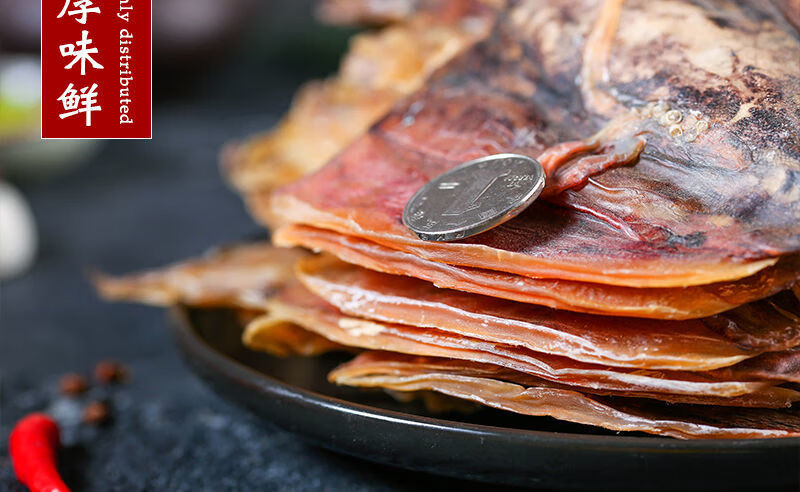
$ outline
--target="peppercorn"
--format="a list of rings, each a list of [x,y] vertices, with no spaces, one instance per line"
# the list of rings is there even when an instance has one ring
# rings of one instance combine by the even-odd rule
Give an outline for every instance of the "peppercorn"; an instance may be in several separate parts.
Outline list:
[[[94,370],[94,376],[97,381],[103,384],[108,384],[121,382],[127,378],[127,370],[120,364],[111,360],[105,360],[97,363]]]
[[[109,407],[104,401],[94,401],[85,407],[83,414],[83,421],[88,424],[93,425],[100,425],[109,421],[111,414]]]
[[[59,384],[60,392],[65,395],[70,396],[77,396],[87,391],[88,385],[85,377],[75,373],[66,373],[60,379]]]

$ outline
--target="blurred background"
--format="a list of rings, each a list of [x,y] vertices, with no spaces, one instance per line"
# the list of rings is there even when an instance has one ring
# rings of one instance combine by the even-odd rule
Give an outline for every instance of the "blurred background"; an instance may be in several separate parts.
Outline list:
[[[121,273],[153,267],[199,254],[214,246],[264,234],[249,218],[239,198],[226,186],[218,170],[218,154],[223,143],[269,129],[287,109],[300,83],[334,73],[353,30],[320,25],[314,20],[311,0],[275,1],[241,0],[158,0],[153,3],[154,97],[153,140],[120,141],[39,140],[39,3],[28,0],[0,0],[0,315],[0,490],[25,490],[15,481],[5,447],[10,426],[27,412],[46,410],[62,422],[64,447],[60,466],[73,490],[283,490],[316,489],[376,490],[412,487],[413,475],[355,461],[307,446],[288,434],[263,428],[255,419],[213,396],[181,363],[162,310],[132,305],[107,304],[98,299],[87,277],[91,270]],[[130,375],[128,383],[118,389],[92,388],[82,401],[59,395],[59,377],[65,373],[90,374],[97,361],[108,358],[124,364]],[[111,402],[112,423],[101,427],[80,425],[80,413],[89,398]]]
[[[199,134],[192,125],[213,124],[213,138],[198,140],[196,146],[182,147],[187,153],[198,152],[213,144],[215,151],[224,140],[268,129],[289,104],[292,94],[301,81],[324,76],[334,71],[352,30],[321,25],[313,20],[313,1],[269,2],[254,0],[164,0],[153,3],[153,45],[154,73],[153,88],[155,103],[154,130],[171,115],[192,115],[190,121],[182,122],[189,135]],[[32,217],[17,189],[33,194],[44,183],[68,178],[77,168],[111,160],[116,152],[138,151],[142,143],[106,142],[99,140],[69,140],[43,141],[39,139],[40,122],[39,3],[22,0],[0,0],[0,96],[0,192],[4,221],[17,234],[10,234],[0,252],[0,278],[15,277],[27,270],[35,259],[36,233],[29,226]],[[204,154],[194,165],[210,166],[216,160],[216,155]],[[162,142],[172,142],[176,139],[154,132],[153,149]],[[176,160],[164,158],[157,161],[160,168],[178,167]],[[148,175],[140,166],[134,166],[138,176]]]

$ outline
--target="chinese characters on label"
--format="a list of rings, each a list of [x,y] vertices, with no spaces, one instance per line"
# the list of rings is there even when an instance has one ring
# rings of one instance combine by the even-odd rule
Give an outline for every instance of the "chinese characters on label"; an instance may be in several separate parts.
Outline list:
[[[97,83],[92,83],[91,88],[83,87],[78,95],[71,82],[67,88],[58,99],[66,112],[58,114],[61,119],[82,113],[86,114],[85,125],[91,127],[91,112],[102,110],[100,106],[96,105],[97,99]],[[98,47],[89,48],[92,42],[88,30],[82,30],[82,38],[73,44],[63,44],[59,46],[60,53],[64,57],[72,56],[72,60],[63,68],[71,69],[76,63],[80,62],[80,72],[82,76],[86,75],[86,63],[88,62],[92,68],[97,69],[105,68],[90,56],[99,52]],[[68,16],[76,16],[75,20],[81,24],[86,24],[88,13],[101,13],[100,7],[92,7],[93,3],[91,0],[77,0],[72,2],[67,0],[57,18],[62,18],[65,12]],[[76,9],[68,11],[70,3]]]
[[[91,126],[91,111],[99,111],[101,107],[95,105],[97,101],[97,84],[94,84],[90,87],[83,87],[78,91],[73,88],[73,84],[71,82],[67,88],[58,99],[62,104],[65,112],[58,115],[61,119],[79,114],[80,113],[85,113],[85,126]]]
[[[78,16],[75,20],[81,24],[86,24],[88,13],[100,13],[100,7],[93,7],[93,2],[90,0],[79,0],[70,2],[70,0],[66,0],[62,9],[57,18],[61,18],[66,14],[71,17]],[[68,9],[71,3],[74,10],[68,10]]]
[[[42,0],[42,138],[151,138],[151,82],[152,64],[151,41],[151,8],[149,0],[65,0]]]
[[[64,69],[70,69],[78,62],[80,62],[80,71],[81,75],[86,75],[86,62],[88,61],[92,68],[99,69],[105,68],[94,60],[90,55],[98,53],[98,48],[87,48],[93,42],[88,37],[88,30],[82,30],[82,39],[77,41],[73,44],[64,44],[59,46],[62,57],[73,56],[72,61],[65,65]]]

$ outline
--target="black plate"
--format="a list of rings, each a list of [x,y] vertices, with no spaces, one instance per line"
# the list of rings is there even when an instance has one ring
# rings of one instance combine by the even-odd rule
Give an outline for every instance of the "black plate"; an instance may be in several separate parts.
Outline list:
[[[665,489],[694,490],[719,490],[740,489],[763,490],[769,487],[790,487],[800,491],[800,438],[684,441],[674,439],[617,434],[543,417],[526,417],[488,409],[472,415],[429,415],[419,405],[398,403],[382,392],[338,387],[325,381],[328,370],[349,357],[340,354],[313,358],[277,358],[245,349],[240,342],[241,329],[228,311],[217,310],[178,310],[174,333],[188,363],[220,395],[247,408],[269,422],[328,449],[395,466],[475,480],[564,490],[609,488],[619,490]]]

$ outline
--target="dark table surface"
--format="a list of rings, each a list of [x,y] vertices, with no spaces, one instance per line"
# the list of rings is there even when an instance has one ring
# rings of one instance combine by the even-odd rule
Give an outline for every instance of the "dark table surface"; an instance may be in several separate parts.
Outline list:
[[[208,77],[192,93],[155,102],[153,141],[108,141],[91,161],[67,175],[43,181],[18,183],[30,202],[38,224],[40,248],[36,265],[26,274],[3,284],[0,313],[0,490],[25,490],[14,478],[7,452],[7,437],[13,423],[28,412],[46,410],[61,420],[64,445],[59,461],[66,480],[75,490],[385,490],[456,485],[471,490],[472,485],[367,463],[312,447],[289,434],[265,426],[256,418],[218,398],[187,370],[171,340],[164,311],[137,305],[109,304],[97,298],[86,274],[92,269],[121,273],[156,266],[198,254],[211,247],[260,233],[238,198],[221,179],[217,163],[219,149],[224,142],[270,127],[287,108],[292,94],[309,73],[240,60]],[[132,376],[127,384],[111,387],[93,387],[87,396],[75,400],[58,395],[58,377],[65,372],[90,373],[96,361],[111,358],[126,364]],[[113,421],[102,428],[78,424],[83,405],[95,398],[109,398],[113,409]]]

